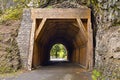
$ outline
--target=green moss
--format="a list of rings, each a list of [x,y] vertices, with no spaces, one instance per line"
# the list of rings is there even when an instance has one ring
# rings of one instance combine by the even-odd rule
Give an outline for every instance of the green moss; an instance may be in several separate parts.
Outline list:
[[[3,39],[3,38],[0,34],[0,41],[4,40]]]
[[[6,58],[2,61],[1,60],[0,69],[0,74],[6,73],[10,73],[18,71],[17,70],[17,68],[14,68],[14,64],[12,62],[10,65],[10,62],[14,60],[15,57],[14,56],[18,56],[14,53],[14,55],[13,54],[13,49],[14,51],[13,47],[10,48],[9,46],[7,49],[6,47],[6,52],[7,52],[4,57]],[[9,63],[8,64],[8,62],[9,62]]]
[[[91,0],[91,2],[92,4],[97,5],[97,0]]]
[[[12,40],[8,43],[10,43],[10,46],[6,47],[6,51],[5,49],[6,53],[2,58],[3,58],[0,63],[1,63],[0,66],[0,74],[7,73],[11,73],[15,72],[19,69],[21,68],[20,60],[18,47],[16,42],[14,38],[13,40]]]
[[[91,0],[91,3],[94,8],[95,13],[94,11],[95,15],[97,13],[102,14],[101,10],[100,9],[100,3],[99,5],[97,0]]]
[[[0,16],[1,16],[3,12],[2,11],[1,9],[0,11]]]
[[[87,6],[90,6],[91,3],[90,0],[87,1]]]
[[[11,67],[7,66],[3,65],[5,66],[2,65],[0,68],[0,74],[7,73],[12,73],[18,71],[16,70]]]
[[[120,21],[116,22],[118,21],[113,21],[115,22],[111,25],[114,26],[120,26]]]
[[[47,8],[52,8],[52,6],[47,6]]]
[[[92,75],[92,79],[94,80],[98,80],[98,79],[101,75],[101,73],[99,71],[95,70],[93,70]]]
[[[0,23],[10,20],[19,20],[21,17],[23,9],[21,8],[11,8],[4,11],[6,12],[2,13],[4,14],[0,16]]]
[[[5,51],[8,53],[11,53],[13,51],[13,47],[11,46],[12,47],[7,47]]]

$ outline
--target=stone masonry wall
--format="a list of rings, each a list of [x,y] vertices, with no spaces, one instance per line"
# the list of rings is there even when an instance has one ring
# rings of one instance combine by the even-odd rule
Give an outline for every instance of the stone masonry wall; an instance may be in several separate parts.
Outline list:
[[[21,61],[24,68],[25,66],[26,68],[27,64],[28,59],[27,61],[29,51],[29,47],[30,35],[32,25],[31,14],[31,10],[29,9],[24,9],[23,14],[22,22],[21,23],[21,27],[20,27],[17,39],[18,44],[20,51]]]

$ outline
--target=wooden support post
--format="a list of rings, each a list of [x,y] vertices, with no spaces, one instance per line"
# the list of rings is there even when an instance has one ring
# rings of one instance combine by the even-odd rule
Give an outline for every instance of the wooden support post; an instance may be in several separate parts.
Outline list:
[[[35,30],[35,26],[36,20],[34,18],[33,21],[31,31],[30,44],[29,49],[28,62],[28,70],[31,70],[32,68],[33,55],[33,52],[34,48],[33,50],[34,46],[34,38]]]
[[[35,41],[38,37],[43,26],[44,26],[47,19],[45,18],[43,18],[37,30],[36,29],[35,39]]]
[[[77,17],[77,22],[80,28],[80,30],[82,34],[83,35],[85,40],[87,41],[88,35],[86,30],[83,24],[82,25],[82,21],[78,18]]]
[[[91,70],[93,69],[93,33],[92,35],[93,32],[91,26],[91,22],[89,18],[88,20],[88,24],[87,22],[88,30],[88,34],[89,32],[88,36],[90,37],[88,37],[87,50],[87,59],[88,57],[86,64],[87,62],[88,69]]]

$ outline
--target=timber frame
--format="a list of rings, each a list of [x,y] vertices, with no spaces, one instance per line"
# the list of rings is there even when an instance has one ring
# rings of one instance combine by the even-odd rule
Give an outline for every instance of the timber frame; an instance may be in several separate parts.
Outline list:
[[[45,53],[45,50],[48,50],[43,48],[46,46],[47,44],[47,47],[49,43],[52,39],[53,44],[56,42],[62,42],[64,45],[64,43],[69,46],[68,43],[67,43],[62,40],[61,41],[61,36],[67,41],[70,43],[71,43],[71,41],[74,46],[73,50],[71,53],[70,58],[71,62],[77,63],[81,65],[83,68],[91,70],[93,67],[93,34],[91,24],[91,10],[88,8],[84,8],[66,9],[60,9],[54,8],[56,9],[31,9],[31,13],[32,25],[29,49],[28,62],[28,70],[31,70],[33,66],[36,66],[42,64],[42,62],[46,61],[47,58],[43,59],[39,59],[42,58],[44,58],[43,53]],[[58,27],[56,30],[56,25],[59,26],[59,25],[63,25],[64,26],[59,29]],[[69,25],[70,29],[68,29],[66,29],[66,25]],[[58,37],[53,37],[56,36],[59,35]],[[72,38],[73,38],[73,40],[69,40]],[[44,47],[43,47],[39,45],[43,45]],[[48,29],[51,28],[51,30]],[[61,30],[61,31],[58,30],[62,29]],[[48,30],[49,30],[48,33],[47,30]],[[50,31],[51,31],[50,34],[49,31]],[[65,37],[62,36],[65,35]],[[43,37],[47,36],[46,37],[46,38]],[[70,39],[67,38],[71,37],[70,38]],[[43,57],[38,57],[41,56]],[[54,27],[51,27],[52,26]],[[55,35],[56,34],[58,35]]]

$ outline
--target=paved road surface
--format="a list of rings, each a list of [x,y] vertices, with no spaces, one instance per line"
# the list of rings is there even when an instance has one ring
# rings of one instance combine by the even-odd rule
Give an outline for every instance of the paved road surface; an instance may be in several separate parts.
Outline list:
[[[13,77],[9,77],[2,79],[0,79],[1,80],[92,80],[91,77],[90,73],[88,72],[87,72],[81,68],[79,68],[81,67],[75,64],[69,63],[58,63],[56,64],[55,64],[48,66],[41,67],[38,69],[28,72],[23,73],[18,75],[18,76]]]

